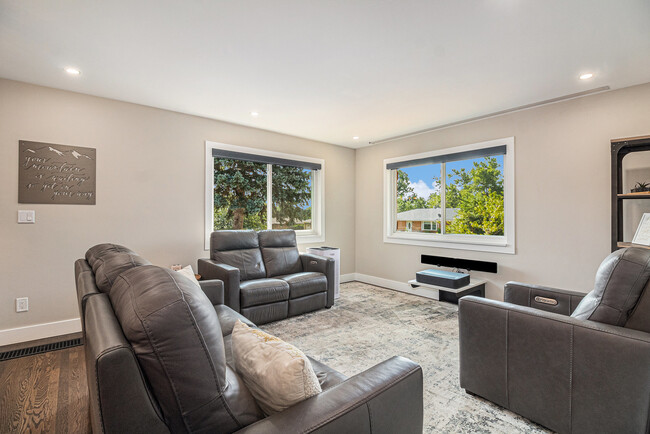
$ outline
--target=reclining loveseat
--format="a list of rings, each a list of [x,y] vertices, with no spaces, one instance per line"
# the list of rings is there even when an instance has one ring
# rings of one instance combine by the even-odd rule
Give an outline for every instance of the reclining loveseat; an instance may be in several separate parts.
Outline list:
[[[225,286],[225,304],[257,324],[263,324],[323,308],[330,308],[334,302],[334,260],[319,256],[298,253],[295,230],[265,230],[257,232],[252,230],[221,230],[212,232],[210,242],[210,259],[198,259],[198,272],[204,279],[218,279],[223,281]]]
[[[421,433],[423,421],[423,380],[420,366],[405,358],[394,357],[350,378],[310,358],[311,363],[323,392],[268,417],[263,413],[233,366],[231,333],[237,320],[255,328],[253,323],[224,304],[223,282],[216,280],[200,281],[200,289],[193,281],[172,270],[154,266],[127,248],[112,244],[102,244],[92,248],[75,263],[76,284],[85,342],[85,354],[92,428],[94,433],[265,433]]]

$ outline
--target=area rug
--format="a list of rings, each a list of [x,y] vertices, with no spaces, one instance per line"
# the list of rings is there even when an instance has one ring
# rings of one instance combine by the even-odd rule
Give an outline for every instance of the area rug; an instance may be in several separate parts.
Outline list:
[[[341,284],[341,296],[331,309],[325,309],[263,326],[264,330],[293,344],[315,359],[320,361],[348,376],[353,376],[396,354],[409,358],[422,366],[424,377],[424,433],[547,433],[545,429],[515,414],[482,399],[467,394],[459,385],[458,325],[456,305],[436,301],[357,282]]]

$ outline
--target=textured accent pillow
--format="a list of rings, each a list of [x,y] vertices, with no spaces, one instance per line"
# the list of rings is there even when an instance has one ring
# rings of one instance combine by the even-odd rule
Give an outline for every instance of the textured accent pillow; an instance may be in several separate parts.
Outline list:
[[[296,347],[258,329],[254,329],[237,320],[232,333],[232,351],[235,368],[241,377],[262,410],[267,415],[279,412],[323,391],[317,377],[308,359],[303,352]]]
[[[195,283],[200,286],[195,274],[191,266],[192,265],[189,265],[179,270],[176,271],[188,278]]]

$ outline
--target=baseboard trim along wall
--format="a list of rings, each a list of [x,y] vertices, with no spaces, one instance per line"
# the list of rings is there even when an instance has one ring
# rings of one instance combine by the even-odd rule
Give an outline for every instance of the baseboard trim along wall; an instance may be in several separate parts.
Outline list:
[[[80,332],[81,330],[81,323],[79,318],[59,321],[9,329],[0,330],[0,346],[8,345],[63,335]]]
[[[351,273],[354,274],[354,280],[365,283],[414,295],[436,300],[439,300],[439,292],[436,290],[424,287],[412,288],[411,285],[405,282],[401,282],[387,279],[359,273]]]

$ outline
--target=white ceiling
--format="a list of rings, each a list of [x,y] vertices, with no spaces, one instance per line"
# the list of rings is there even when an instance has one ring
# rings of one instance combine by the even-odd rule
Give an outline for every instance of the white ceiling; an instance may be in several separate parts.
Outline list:
[[[360,147],[374,141],[607,85],[613,89],[650,82],[650,4],[649,0],[341,0],[216,1],[126,0],[95,1],[81,0],[0,0],[0,77],[116,99],[242,124],[350,147]],[[73,65],[83,72],[74,78],[62,70]],[[577,78],[582,72],[594,72],[594,78],[582,81]],[[250,117],[250,111],[260,112],[257,118]]]

